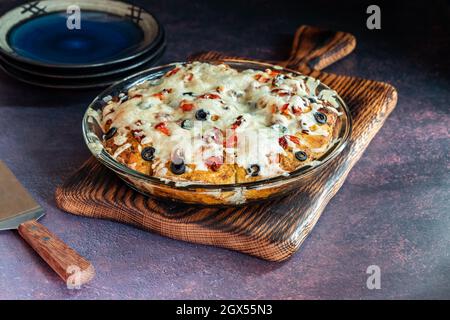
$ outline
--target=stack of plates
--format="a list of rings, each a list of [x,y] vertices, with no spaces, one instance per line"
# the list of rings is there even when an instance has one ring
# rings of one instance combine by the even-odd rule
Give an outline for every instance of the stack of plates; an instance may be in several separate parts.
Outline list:
[[[96,0],[79,0],[75,1],[57,0],[44,0],[26,3],[7,12],[0,17],[0,66],[6,73],[19,80],[35,85],[56,88],[85,88],[106,86],[156,63],[165,50],[165,35],[162,27],[155,17],[144,9],[122,1]]]

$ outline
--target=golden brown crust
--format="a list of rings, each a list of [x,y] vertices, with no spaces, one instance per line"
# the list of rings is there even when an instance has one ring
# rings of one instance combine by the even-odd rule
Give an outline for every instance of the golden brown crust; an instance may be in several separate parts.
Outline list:
[[[169,163],[166,165],[167,171],[163,178],[175,181],[181,181],[202,182],[202,183],[206,182],[209,184],[232,184],[236,182],[235,177],[235,170],[234,165],[226,164],[221,165],[218,169],[205,171],[203,170],[195,170],[195,165],[186,165],[190,168],[186,172],[180,175],[177,175],[171,172]]]

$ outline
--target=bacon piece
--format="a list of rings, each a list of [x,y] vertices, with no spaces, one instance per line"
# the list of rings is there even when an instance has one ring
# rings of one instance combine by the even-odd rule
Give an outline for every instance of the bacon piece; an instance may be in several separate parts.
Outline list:
[[[287,149],[288,145],[286,138],[284,136],[279,138],[279,142],[280,146],[284,149]]]
[[[294,143],[298,145],[300,145],[300,141],[298,137],[291,135],[286,135],[284,136],[279,138],[279,141],[280,147],[281,145],[283,149],[287,149],[288,145],[288,143],[287,139],[288,139]]]

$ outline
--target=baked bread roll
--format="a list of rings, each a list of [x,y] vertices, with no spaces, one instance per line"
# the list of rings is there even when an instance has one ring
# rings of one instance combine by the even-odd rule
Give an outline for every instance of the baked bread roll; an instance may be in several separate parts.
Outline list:
[[[114,159],[139,172],[168,181],[201,184],[229,184],[255,181],[287,174],[306,166],[314,165],[335,143],[340,121],[339,105],[335,98],[335,92],[328,89],[317,92],[319,81],[313,78],[289,73],[282,73],[275,68],[263,71],[251,70],[238,71],[224,63],[216,64],[194,62],[188,64],[178,65],[159,79],[142,83],[131,88],[127,94],[112,98],[102,110],[101,125],[104,131],[103,142],[106,150]]]

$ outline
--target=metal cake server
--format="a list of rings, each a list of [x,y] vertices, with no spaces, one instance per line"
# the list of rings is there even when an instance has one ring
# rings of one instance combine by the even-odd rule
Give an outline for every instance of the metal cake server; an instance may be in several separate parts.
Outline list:
[[[36,221],[46,214],[43,209],[31,196],[1,160],[0,162],[0,231],[17,229],[19,233],[27,242],[47,263],[66,283],[69,288],[79,288],[84,284],[88,282],[94,277],[95,273],[94,269],[90,262],[81,256],[74,250],[68,246],[41,224]]]

